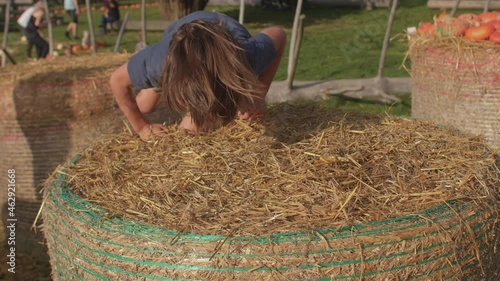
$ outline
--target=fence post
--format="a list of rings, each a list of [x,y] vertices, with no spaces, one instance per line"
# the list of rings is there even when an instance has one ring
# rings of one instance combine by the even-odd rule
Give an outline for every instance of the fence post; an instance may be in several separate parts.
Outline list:
[[[6,57],[7,57],[6,53],[7,41],[7,37],[9,29],[10,19],[10,15],[11,1],[13,0],[7,0],[6,2],[6,6],[5,15],[4,30],[2,46],[3,53],[2,58],[2,66],[3,68],[6,64]]]
[[[297,33],[301,12],[303,0],[298,0],[295,12],[294,23],[293,21],[292,37],[290,43],[289,59],[287,73],[287,80],[292,80],[288,82],[293,84],[292,71],[292,70],[294,62],[293,62],[296,45],[297,37]]]
[[[85,0],[87,10],[87,14],[89,29],[90,41],[91,39],[92,53],[95,54],[96,52],[96,48],[95,41],[93,24],[92,17],[91,9],[90,4],[90,0]]]
[[[128,21],[129,13],[128,11],[125,15],[124,19],[120,27],[120,29],[118,35],[117,40],[115,44],[114,51],[114,53],[117,53],[122,40],[123,34]]]

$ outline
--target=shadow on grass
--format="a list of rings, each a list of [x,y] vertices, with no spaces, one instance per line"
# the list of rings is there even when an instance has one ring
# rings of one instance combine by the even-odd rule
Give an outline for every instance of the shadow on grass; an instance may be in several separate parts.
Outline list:
[[[328,100],[324,101],[324,105],[329,108],[333,108],[345,111],[351,111],[375,114],[387,114],[395,116],[404,117],[411,117],[411,94],[402,94],[397,96],[401,99],[400,103],[389,104],[385,104],[375,99],[357,99],[343,96],[333,97],[329,98]]]

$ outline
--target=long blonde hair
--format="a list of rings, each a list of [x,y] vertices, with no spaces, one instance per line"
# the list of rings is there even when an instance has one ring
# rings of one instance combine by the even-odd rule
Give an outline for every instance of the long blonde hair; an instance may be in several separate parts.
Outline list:
[[[168,107],[180,113],[189,113],[199,131],[205,131],[226,124],[236,117],[238,110],[245,111],[251,107],[257,99],[263,99],[265,87],[258,79],[257,75],[250,66],[246,57],[245,50],[241,48],[227,28],[221,24],[210,23],[205,21],[198,20],[183,25],[176,32],[171,40],[169,52],[165,60],[160,80],[160,84]]]

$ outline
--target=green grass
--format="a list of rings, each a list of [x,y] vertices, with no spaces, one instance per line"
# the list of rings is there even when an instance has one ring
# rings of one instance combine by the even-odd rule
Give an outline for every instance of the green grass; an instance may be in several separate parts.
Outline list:
[[[303,42],[295,76],[295,80],[327,80],[353,78],[367,78],[376,76],[380,57],[380,52],[386,29],[389,12],[388,8],[380,8],[370,11],[354,8],[304,7],[303,12],[305,16]],[[423,21],[431,21],[433,16],[441,12],[426,8],[427,0],[401,0],[395,18],[383,76],[390,77],[409,77],[408,73],[402,66],[408,48],[404,33],[407,27],[416,26]],[[283,11],[247,6],[245,12],[245,25],[253,34],[268,26],[279,25],[284,27],[290,40],[294,14],[292,11]],[[405,116],[410,116],[409,96],[403,96],[406,102],[400,105],[388,106],[369,102],[342,100],[335,98],[325,103],[330,106],[350,110],[356,110],[368,112],[382,112]],[[20,41],[21,33],[13,30],[8,37],[8,46],[18,63],[25,61],[25,44]],[[103,36],[98,34],[97,29],[102,12],[97,10],[91,14],[95,28],[96,40],[105,40],[109,47],[98,49],[98,52],[112,52],[117,36],[116,31]],[[125,31],[119,52],[133,52],[137,41],[137,31]],[[54,44],[80,43],[77,41],[69,41],[64,37],[65,23],[54,27]],[[239,6],[208,6],[205,10],[216,10],[238,19]],[[285,81],[288,62],[288,47],[275,79]],[[140,20],[140,8],[121,9],[122,18],[129,11],[129,20]],[[160,14],[157,6],[149,6],[147,10],[147,19],[160,19]],[[162,32],[147,31],[148,44],[156,43],[161,37]],[[87,14],[83,13],[79,18],[79,34],[88,29]],[[68,20],[67,15],[63,15],[64,21]]]

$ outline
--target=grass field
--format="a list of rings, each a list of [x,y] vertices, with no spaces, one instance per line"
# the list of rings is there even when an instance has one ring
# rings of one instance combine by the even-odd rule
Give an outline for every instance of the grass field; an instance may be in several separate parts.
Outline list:
[[[297,80],[325,80],[373,77],[377,74],[381,48],[387,24],[389,9],[381,8],[370,11],[354,8],[330,8],[309,6],[302,9],[305,16],[303,41],[295,78]],[[433,16],[441,11],[427,8],[425,0],[401,0],[394,22],[391,40],[385,64],[384,77],[406,77],[410,75],[402,66],[408,48],[405,36],[405,29],[410,26],[417,26],[419,22],[432,20]],[[245,25],[253,34],[270,25],[279,25],[285,28],[290,37],[294,14],[291,10],[285,11],[267,8],[247,6],[245,12]],[[341,100],[334,98],[326,103],[333,107],[370,112],[385,112],[389,114],[410,116],[410,98],[409,93],[403,96],[403,103],[390,106],[356,101]],[[117,38],[116,31],[100,36],[97,28],[102,11],[97,10],[92,12],[92,19],[97,41],[107,41],[108,47],[98,49],[97,52],[112,52]],[[18,62],[25,62],[25,43],[20,40],[23,35],[14,29],[8,36],[8,47]],[[133,52],[137,41],[138,31],[126,31],[118,52]],[[54,45],[80,44],[78,40],[68,41],[64,35],[66,22],[53,28]],[[238,18],[239,6],[208,6],[205,10],[214,10]],[[285,80],[288,61],[288,50],[287,48],[275,80]],[[140,8],[121,8],[122,18],[128,11],[130,20],[140,20]],[[148,19],[161,19],[158,6],[149,6],[146,11]],[[80,37],[84,30],[89,30],[87,16],[85,12],[80,17],[78,30]],[[147,31],[147,44],[153,44],[161,38],[162,32]],[[63,20],[67,21],[68,17],[64,13]]]

